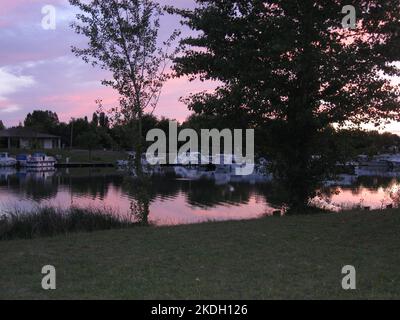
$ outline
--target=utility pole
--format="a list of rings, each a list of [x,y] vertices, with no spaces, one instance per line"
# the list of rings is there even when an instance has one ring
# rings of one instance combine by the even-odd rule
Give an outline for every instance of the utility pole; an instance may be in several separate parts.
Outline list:
[[[70,150],[72,150],[73,142],[73,131],[74,123],[75,119],[73,118],[71,118],[71,128],[70,143]]]

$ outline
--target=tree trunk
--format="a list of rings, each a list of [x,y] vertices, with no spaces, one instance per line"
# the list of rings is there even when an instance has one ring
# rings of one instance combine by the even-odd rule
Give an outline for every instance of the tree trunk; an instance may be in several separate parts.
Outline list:
[[[142,177],[143,172],[142,163],[143,143],[142,123],[142,113],[141,110],[138,114],[138,140],[136,144],[135,166],[136,173],[138,177]]]

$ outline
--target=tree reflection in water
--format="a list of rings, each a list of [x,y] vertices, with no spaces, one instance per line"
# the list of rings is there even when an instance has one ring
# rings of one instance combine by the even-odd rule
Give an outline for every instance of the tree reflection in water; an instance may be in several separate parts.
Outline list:
[[[237,217],[255,216],[260,214],[269,213],[270,209],[281,209],[281,196],[283,191],[275,187],[272,183],[254,184],[230,181],[221,185],[212,180],[193,180],[177,179],[173,176],[168,174],[151,176],[132,177],[125,171],[120,172],[112,168],[94,169],[85,168],[79,169],[58,170],[53,172],[28,172],[0,168],[0,207],[5,208],[22,205],[26,208],[34,207],[41,204],[68,207],[70,203],[75,205],[112,208],[124,215],[128,214],[132,215],[132,220],[144,225],[164,219],[176,219],[177,223],[188,220],[195,221],[206,216],[211,219],[229,216],[230,208],[243,206],[243,211],[235,211]],[[376,207],[387,206],[400,206],[399,178],[370,176],[358,177],[351,185],[333,186],[321,189],[319,194],[328,203],[330,198],[335,203],[347,205],[359,205],[361,198],[366,200],[366,206]]]
[[[130,205],[130,213],[133,217],[135,222],[142,226],[149,226],[149,217],[150,211],[149,209],[150,201],[151,179],[143,174],[141,177],[132,178],[127,181],[131,189],[133,194],[135,195],[132,199]]]

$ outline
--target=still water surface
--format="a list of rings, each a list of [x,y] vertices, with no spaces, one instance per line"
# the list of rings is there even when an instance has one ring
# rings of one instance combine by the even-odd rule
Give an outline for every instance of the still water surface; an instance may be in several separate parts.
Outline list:
[[[134,186],[135,181],[125,173],[112,169],[64,169],[51,172],[18,172],[13,169],[0,168],[0,212],[6,212],[15,209],[27,210],[39,206],[54,206],[65,208],[71,206],[105,208],[109,208],[120,214],[129,214],[132,201],[136,200],[137,194]],[[268,201],[271,187],[267,184],[234,183],[218,184],[210,180],[192,181],[163,176],[152,179],[150,190],[150,212],[149,221],[158,225],[193,223],[214,220],[229,220],[257,218],[271,213],[277,208]],[[384,177],[373,176],[353,178],[351,184],[347,186],[332,186],[326,190],[336,192],[331,196],[325,195],[317,201],[333,210],[343,207],[350,208],[358,205],[379,208],[398,202],[400,180],[395,177]]]

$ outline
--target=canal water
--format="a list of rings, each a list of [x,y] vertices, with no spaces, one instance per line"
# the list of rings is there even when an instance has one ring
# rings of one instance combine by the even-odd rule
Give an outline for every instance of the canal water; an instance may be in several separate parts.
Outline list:
[[[18,171],[8,168],[0,168],[0,213],[5,213],[16,210],[28,210],[42,206],[54,206],[62,208],[67,208],[71,206],[107,209],[111,210],[117,214],[125,215],[130,213],[132,204],[138,197],[138,192],[135,186],[135,180],[124,172],[109,168],[88,168],[64,169],[48,172],[34,172]],[[148,222],[158,225],[185,224],[209,221],[250,219],[272,214],[277,207],[269,201],[271,197],[271,186],[267,183],[230,182],[220,183],[210,180],[201,180],[195,181],[175,178],[170,176],[159,176],[151,179],[148,195],[150,201]],[[400,197],[400,179],[395,176],[384,176],[373,175],[360,177],[351,177],[341,186],[333,182],[314,200],[320,205],[335,211],[341,208],[368,207],[372,209],[385,207],[398,204]]]

